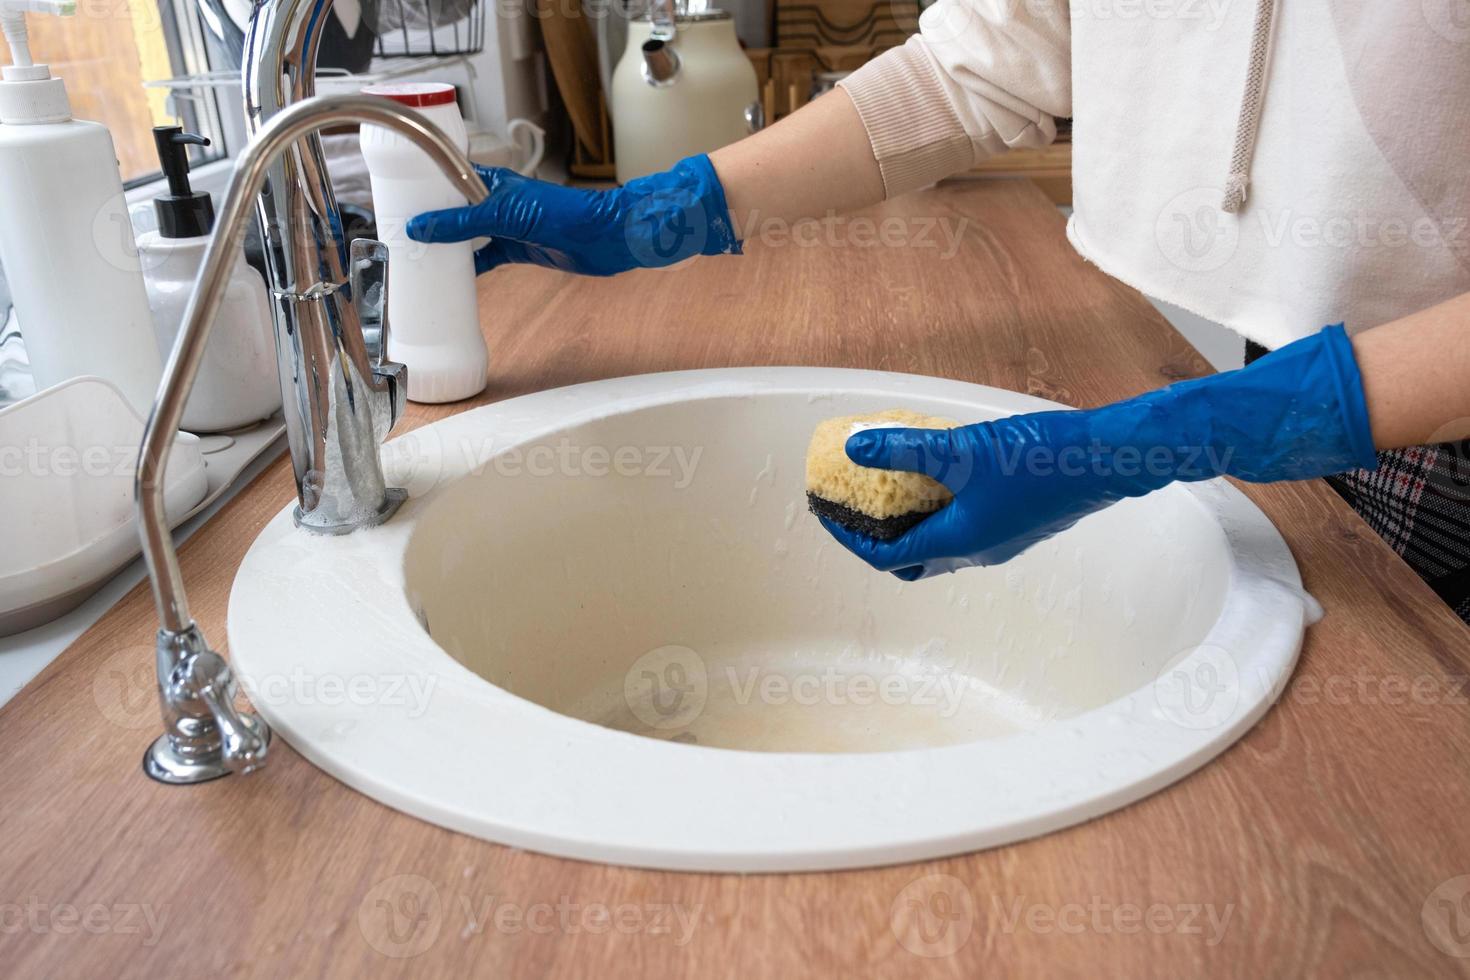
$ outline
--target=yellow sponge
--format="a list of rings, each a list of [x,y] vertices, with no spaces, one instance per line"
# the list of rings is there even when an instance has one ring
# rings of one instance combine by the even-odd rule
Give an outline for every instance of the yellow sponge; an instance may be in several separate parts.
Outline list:
[[[813,513],[829,519],[853,531],[884,540],[897,537],[948,502],[952,495],[941,483],[921,474],[861,466],[849,460],[844,447],[852,433],[868,428],[915,428],[948,429],[960,424],[948,419],[922,415],[899,408],[874,413],[830,419],[817,426],[809,446],[806,463],[808,502]]]

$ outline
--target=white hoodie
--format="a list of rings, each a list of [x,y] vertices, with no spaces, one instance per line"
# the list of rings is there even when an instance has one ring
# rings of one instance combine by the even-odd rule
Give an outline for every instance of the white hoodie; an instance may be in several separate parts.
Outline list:
[[[889,197],[932,182],[1008,148],[1043,146],[1055,137],[1055,117],[1074,116],[1074,213],[1067,232],[1078,252],[1108,273],[1155,297],[1180,305],[1273,349],[1340,320],[1359,332],[1470,290],[1470,0],[940,0],[920,18],[920,33],[842,82],[863,118]]]

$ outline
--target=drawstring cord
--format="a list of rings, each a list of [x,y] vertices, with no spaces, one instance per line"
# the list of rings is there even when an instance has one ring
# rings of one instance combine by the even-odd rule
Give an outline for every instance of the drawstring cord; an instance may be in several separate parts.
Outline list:
[[[1274,20],[1276,0],[1258,0],[1253,29],[1245,89],[1241,104],[1234,145],[1221,208],[1225,213],[1238,213],[1245,203],[1262,107],[1267,69],[1267,57]]]

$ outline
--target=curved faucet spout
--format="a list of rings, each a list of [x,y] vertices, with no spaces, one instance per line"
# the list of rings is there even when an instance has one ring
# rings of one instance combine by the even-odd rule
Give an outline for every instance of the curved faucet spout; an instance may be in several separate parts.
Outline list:
[[[170,692],[179,686],[170,681],[183,659],[209,651],[192,620],[165,512],[163,490],[168,456],[212,326],[228,286],[234,249],[240,241],[271,162],[297,145],[304,134],[342,123],[368,123],[395,130],[424,150],[473,204],[483,201],[488,193],[467,158],[443,132],[411,109],[387,99],[361,95],[313,97],[281,110],[263,127],[238,158],[169,360],[143,436],[135,492],[140,535],[161,623],[158,639],[158,662],[167,736],[187,749],[191,774],[206,779],[242,765],[239,759],[225,758],[220,726],[212,714],[203,717],[188,704],[173,704]],[[343,382],[340,376],[311,377],[304,382],[318,389]],[[371,456],[360,463],[372,466],[383,482],[376,453],[378,436],[371,436]],[[214,733],[216,743],[201,747],[200,732]],[[327,450],[341,457],[349,447],[331,444]],[[296,391],[293,385],[284,392],[288,406]],[[214,773],[207,764],[211,760],[222,768]],[[338,429],[337,438],[346,438],[346,430]]]

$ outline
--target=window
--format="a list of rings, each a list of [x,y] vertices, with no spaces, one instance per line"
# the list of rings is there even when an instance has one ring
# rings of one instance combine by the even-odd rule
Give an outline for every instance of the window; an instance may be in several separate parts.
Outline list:
[[[75,16],[26,15],[33,58],[50,65],[54,74],[65,80],[75,117],[102,122],[112,133],[124,182],[131,185],[152,179],[160,172],[150,128],[177,122],[212,139],[214,146],[196,149],[191,161],[196,164],[225,155],[214,92],[145,88],[144,83],[207,70],[193,1],[187,0],[80,0]],[[8,54],[0,44],[0,64],[8,63]]]

